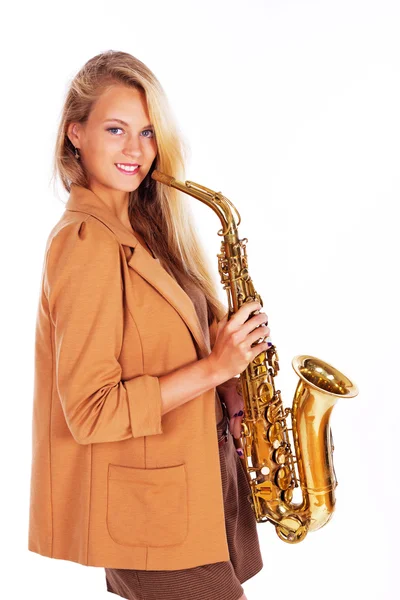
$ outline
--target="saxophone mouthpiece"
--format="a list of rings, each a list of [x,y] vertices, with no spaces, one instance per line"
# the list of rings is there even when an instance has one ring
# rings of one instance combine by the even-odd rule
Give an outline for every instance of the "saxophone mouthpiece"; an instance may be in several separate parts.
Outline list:
[[[171,176],[165,174],[160,171],[156,170],[154,170],[151,175],[152,178],[164,184],[171,186],[173,181],[175,181],[175,179]]]

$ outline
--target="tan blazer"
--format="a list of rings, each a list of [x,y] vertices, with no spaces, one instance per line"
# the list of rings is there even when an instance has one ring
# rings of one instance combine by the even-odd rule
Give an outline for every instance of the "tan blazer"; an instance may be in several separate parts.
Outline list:
[[[46,247],[36,325],[34,394],[32,432],[32,462],[28,549],[45,556],[78,562],[84,565],[151,570],[175,570],[229,560],[225,523],[217,438],[214,388],[162,416],[159,377],[207,355],[209,351],[192,301],[174,279],[92,191],[73,184],[64,213],[50,233]],[[215,339],[216,325],[216,319],[210,328],[211,348]]]

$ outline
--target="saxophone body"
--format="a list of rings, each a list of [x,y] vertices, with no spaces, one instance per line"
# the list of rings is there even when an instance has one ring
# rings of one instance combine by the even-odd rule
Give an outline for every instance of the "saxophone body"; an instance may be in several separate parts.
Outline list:
[[[272,522],[279,538],[288,543],[297,543],[303,540],[308,532],[318,530],[331,519],[335,505],[335,489],[337,485],[333,462],[333,445],[330,418],[333,407],[339,398],[350,398],[358,395],[358,388],[345,375],[326,362],[310,355],[299,355],[293,358],[292,366],[299,378],[291,409],[283,407],[281,392],[275,388],[275,379],[279,370],[279,359],[276,347],[260,352],[239,376],[237,390],[243,396],[244,412],[240,439],[234,439],[235,446],[243,451],[242,461],[251,491],[249,497],[257,522]],[[263,306],[262,299],[255,289],[249,273],[246,246],[247,238],[240,239],[238,233],[240,215],[230,200],[223,195],[191,181],[182,182],[155,169],[152,174],[153,179],[189,194],[209,206],[220,218],[222,228],[218,233],[222,238],[218,264],[221,282],[228,296],[228,319],[246,302],[257,300]],[[263,341],[262,336],[256,343]]]

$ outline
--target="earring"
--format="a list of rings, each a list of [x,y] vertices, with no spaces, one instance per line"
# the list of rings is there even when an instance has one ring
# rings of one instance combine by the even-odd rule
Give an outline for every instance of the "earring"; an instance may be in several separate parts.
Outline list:
[[[80,157],[80,156],[77,148],[75,146],[75,156],[78,160]]]

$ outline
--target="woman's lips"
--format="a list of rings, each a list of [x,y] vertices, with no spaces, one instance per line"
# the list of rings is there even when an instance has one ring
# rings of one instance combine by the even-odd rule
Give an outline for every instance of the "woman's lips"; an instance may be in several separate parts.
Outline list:
[[[133,170],[125,170],[119,167],[117,166],[119,165],[115,165],[116,167],[119,171],[120,172],[126,175],[133,175],[137,174],[140,167],[139,165]]]

